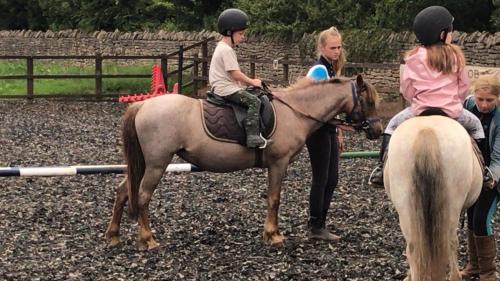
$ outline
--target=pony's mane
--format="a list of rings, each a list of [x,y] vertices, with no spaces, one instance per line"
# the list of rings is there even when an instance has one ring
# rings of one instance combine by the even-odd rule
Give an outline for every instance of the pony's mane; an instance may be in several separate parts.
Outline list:
[[[349,79],[345,78],[332,78],[328,80],[323,80],[319,81],[313,80],[307,77],[303,77],[298,79],[295,83],[284,89],[284,91],[297,90],[303,89],[313,85],[320,85],[330,83],[344,83],[350,81]]]
[[[337,84],[352,83],[352,79],[345,77],[335,77],[328,80],[324,80],[318,81],[311,79],[307,77],[303,77],[298,79],[295,83],[286,88],[281,90],[285,94],[293,92],[303,91],[303,90],[313,86],[318,86],[330,84]],[[379,98],[378,93],[375,87],[371,84],[365,81],[364,80],[364,85],[366,88],[367,96],[368,100],[373,102],[373,106],[377,109],[379,102]]]

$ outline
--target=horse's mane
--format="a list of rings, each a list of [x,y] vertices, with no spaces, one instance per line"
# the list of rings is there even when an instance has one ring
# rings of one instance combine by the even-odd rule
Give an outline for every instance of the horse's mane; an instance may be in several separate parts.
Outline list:
[[[321,86],[321,85],[325,86],[329,84],[337,84],[352,83],[352,79],[345,77],[336,77],[326,80],[317,81],[306,77],[302,77],[297,79],[295,83],[284,89],[280,90],[283,94],[301,92],[306,89],[313,86]],[[376,88],[371,84],[365,81],[364,82],[364,87],[366,87],[367,96],[367,100],[372,102],[371,106],[377,109],[379,101],[379,97]]]
[[[309,87],[313,85],[321,85],[331,83],[344,83],[350,81],[349,79],[345,78],[332,78],[328,80],[324,80],[318,81],[311,79],[307,77],[302,77],[298,79],[297,79],[295,83],[284,89],[284,91],[298,90]]]

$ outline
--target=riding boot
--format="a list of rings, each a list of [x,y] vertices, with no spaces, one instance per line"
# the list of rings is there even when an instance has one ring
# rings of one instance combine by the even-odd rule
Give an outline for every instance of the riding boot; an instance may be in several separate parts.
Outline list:
[[[496,273],[496,266],[495,262],[496,254],[496,242],[494,234],[489,236],[475,236],[475,242],[477,250],[477,254],[478,260],[480,281],[493,281],[497,280]]]
[[[478,145],[479,140],[472,139],[473,150],[478,158],[478,159],[483,170],[483,187],[490,189],[494,188],[494,179],[491,171],[485,164],[484,157],[483,159],[482,153]]]
[[[383,169],[386,157],[387,151],[387,149],[391,136],[390,134],[383,134],[383,136],[379,157],[379,162],[375,168],[372,172],[368,181],[370,185],[372,185],[375,187],[382,187],[384,186],[383,177]]]
[[[334,234],[333,234],[326,229],[325,224],[325,218],[321,217],[320,218],[314,217],[311,216],[308,223],[309,232],[308,235],[310,239],[320,240],[331,241],[339,241],[341,237]]]
[[[461,271],[460,272],[461,277],[464,278],[468,278],[479,275],[479,267],[478,263],[477,250],[475,241],[475,237],[472,230],[468,229],[467,232],[467,240],[468,258],[468,262],[465,268]]]
[[[252,118],[250,114],[249,114],[246,119],[244,123],[247,136],[246,142],[246,146],[250,148],[256,148],[264,145],[267,142],[260,136],[259,121],[258,116],[253,116]]]

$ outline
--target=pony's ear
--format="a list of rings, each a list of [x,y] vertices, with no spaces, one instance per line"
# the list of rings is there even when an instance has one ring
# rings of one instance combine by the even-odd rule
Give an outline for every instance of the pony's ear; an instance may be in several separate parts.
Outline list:
[[[356,81],[358,88],[362,88],[364,85],[364,83],[362,75],[358,74],[356,80]]]

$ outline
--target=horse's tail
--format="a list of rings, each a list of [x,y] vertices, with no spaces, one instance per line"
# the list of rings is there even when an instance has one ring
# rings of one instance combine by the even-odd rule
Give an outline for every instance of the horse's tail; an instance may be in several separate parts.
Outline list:
[[[123,141],[124,155],[127,167],[127,177],[128,203],[129,216],[136,221],[138,214],[138,195],[140,184],[145,172],[145,164],[144,157],[137,134],[135,123],[136,115],[143,103],[135,103],[127,108],[124,116],[122,137]]]
[[[413,254],[416,267],[412,280],[443,280],[442,274],[446,271],[446,261],[450,253],[449,230],[449,207],[446,201],[446,189],[440,150],[437,135],[433,129],[427,128],[421,130],[418,137],[413,144],[413,150],[415,153],[415,164],[412,176],[412,180],[414,184],[414,196],[410,195],[414,200],[413,212],[414,218],[409,218],[416,234],[413,238],[412,245],[410,243],[410,250]]]

